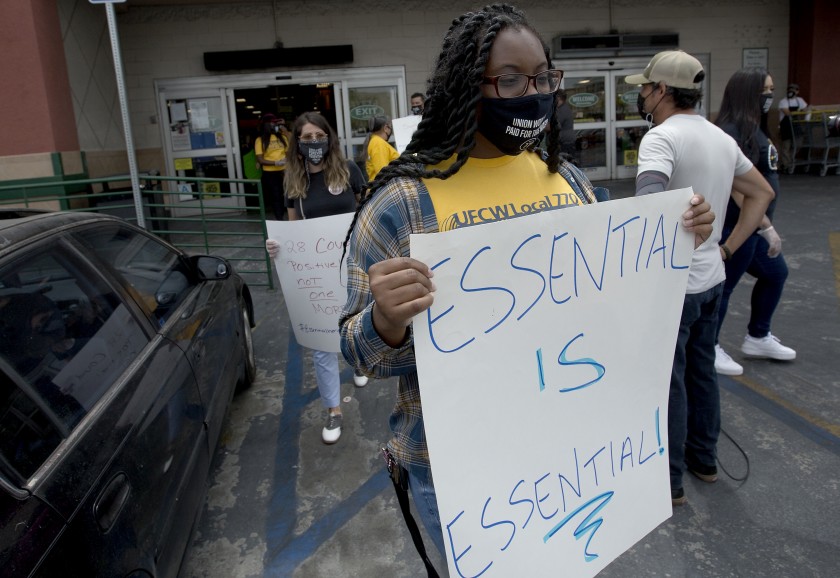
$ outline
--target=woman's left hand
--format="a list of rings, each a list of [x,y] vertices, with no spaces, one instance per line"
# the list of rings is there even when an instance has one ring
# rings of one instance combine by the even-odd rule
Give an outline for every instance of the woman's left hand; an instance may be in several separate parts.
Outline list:
[[[278,255],[280,251],[280,244],[276,241],[272,239],[267,239],[265,244],[266,250],[269,254],[272,259]]]
[[[767,254],[769,258],[775,258],[781,253],[782,247],[782,240],[772,225],[764,229],[758,231],[758,234],[766,240],[769,246]]]
[[[690,199],[691,208],[682,215],[683,219],[683,226],[690,232],[695,233],[695,249],[701,245],[708,239],[712,232],[715,215],[711,210],[711,206],[702,195],[696,194]]]

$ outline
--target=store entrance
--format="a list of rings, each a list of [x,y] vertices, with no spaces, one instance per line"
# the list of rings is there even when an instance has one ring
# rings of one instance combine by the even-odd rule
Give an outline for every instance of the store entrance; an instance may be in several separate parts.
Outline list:
[[[306,111],[316,111],[322,114],[336,131],[340,145],[349,159],[361,148],[370,116],[381,113],[393,118],[407,114],[404,67],[373,67],[369,68],[330,69],[158,80],[155,84],[158,100],[162,145],[166,166],[165,175],[189,179],[181,181],[169,181],[168,207],[174,217],[207,212],[202,200],[213,199],[213,212],[242,208],[247,203],[258,202],[255,197],[241,195],[245,190],[242,184],[228,182],[237,179],[251,179],[245,165],[252,156],[261,116],[269,112],[284,119],[290,127],[298,115]]]
[[[338,133],[338,126],[333,83],[320,83],[316,84],[292,84],[268,86],[257,88],[233,89],[234,108],[238,139],[240,172],[246,179],[255,173],[245,164],[255,162],[250,153],[254,148],[256,140],[259,136],[260,120],[262,116],[269,113],[284,120],[290,131],[295,120],[303,112],[314,111],[322,114]],[[248,206],[258,206],[258,197],[248,195],[246,201]],[[245,185],[246,193],[256,193],[256,185]]]

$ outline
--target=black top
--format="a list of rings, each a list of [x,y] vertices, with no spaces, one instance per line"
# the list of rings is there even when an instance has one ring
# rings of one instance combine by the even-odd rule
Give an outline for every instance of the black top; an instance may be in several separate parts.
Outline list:
[[[756,126],[754,138],[758,146],[758,158],[750,158],[759,171],[766,179],[776,195],[766,211],[766,215],[772,222],[777,200],[779,196],[778,155],[776,148],[762,131]],[[734,228],[740,214],[740,209],[730,197],[727,208],[724,225],[724,229],[730,231]],[[744,144],[734,124],[727,124],[721,127],[725,132],[735,139],[741,149],[748,157],[750,156],[744,149]]]
[[[295,209],[302,220],[352,212],[356,210],[357,204],[355,195],[361,193],[368,182],[356,164],[348,161],[347,165],[350,174],[348,187],[343,190],[334,194],[329,191],[325,181],[324,171],[309,174],[310,180],[306,198],[287,199],[286,206]]]

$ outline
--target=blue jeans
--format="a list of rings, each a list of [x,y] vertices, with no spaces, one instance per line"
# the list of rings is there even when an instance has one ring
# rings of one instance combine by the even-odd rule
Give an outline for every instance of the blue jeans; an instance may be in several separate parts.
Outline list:
[[[446,558],[442,529],[435,491],[430,468],[419,466],[408,468],[409,476],[409,487],[415,507],[415,511],[425,527],[428,534],[444,559]]]
[[[757,234],[752,234],[725,263],[726,277],[719,312],[719,322],[716,338],[716,343],[727,311],[730,296],[744,273],[748,273],[757,280],[752,291],[751,298],[750,318],[748,326],[748,334],[759,339],[765,337],[770,333],[771,319],[780,300],[788,273],[788,267],[782,254],[772,258],[767,255],[769,245],[766,240]],[[728,232],[724,230],[724,235],[728,236]]]
[[[316,350],[312,350],[313,361],[315,369],[316,379],[323,406],[327,408],[339,407],[340,403],[340,379],[338,359],[338,354],[334,352],[325,352]]]
[[[682,476],[686,463],[691,464],[714,466],[716,458],[716,446],[720,429],[720,399],[716,373],[714,368],[715,354],[714,346],[718,322],[718,312],[723,287],[722,283],[706,291],[685,296],[674,358],[670,385],[668,422],[670,479],[672,489],[682,488]]]

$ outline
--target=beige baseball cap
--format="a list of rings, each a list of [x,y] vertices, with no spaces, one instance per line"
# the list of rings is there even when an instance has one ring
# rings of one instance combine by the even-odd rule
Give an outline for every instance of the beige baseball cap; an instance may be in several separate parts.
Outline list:
[[[659,52],[655,55],[641,74],[630,75],[625,77],[625,83],[634,85],[663,82],[666,86],[685,89],[699,89],[704,77],[703,66],[697,59],[683,51],[675,50]]]

